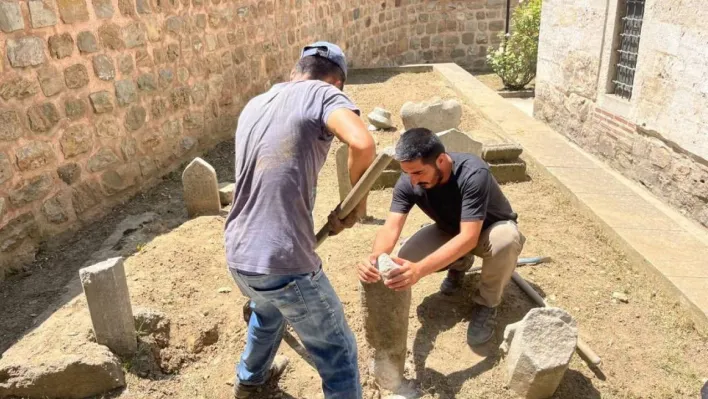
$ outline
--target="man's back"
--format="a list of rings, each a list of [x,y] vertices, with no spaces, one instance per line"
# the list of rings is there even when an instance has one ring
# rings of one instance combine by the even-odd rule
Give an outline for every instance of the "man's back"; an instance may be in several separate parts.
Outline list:
[[[359,112],[345,95],[333,86],[318,80],[306,80],[275,85],[271,90],[251,100],[240,115],[235,141],[235,197],[232,209],[227,219],[225,238],[228,264],[230,268],[254,273],[271,274],[294,274],[315,271],[320,262],[314,250],[315,239],[311,213],[314,206],[313,194],[318,174],[326,158],[333,136],[324,125],[330,113],[339,108],[347,108]]]

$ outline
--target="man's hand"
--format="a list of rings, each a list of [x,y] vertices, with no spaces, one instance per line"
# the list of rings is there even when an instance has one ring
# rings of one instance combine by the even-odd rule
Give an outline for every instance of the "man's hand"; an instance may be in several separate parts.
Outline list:
[[[357,265],[358,269],[358,273],[360,281],[364,283],[374,283],[378,282],[381,278],[380,274],[377,268],[377,256],[372,254],[368,259],[364,260]]]
[[[338,234],[345,229],[353,227],[359,219],[357,209],[355,209],[348,215],[343,219],[339,219],[337,215],[339,213],[340,207],[339,206],[333,211],[332,211],[328,217],[328,223],[330,232],[329,236],[334,236]]]
[[[423,276],[420,269],[416,263],[408,261],[404,259],[392,256],[391,259],[400,266],[390,271],[388,280],[385,281],[386,286],[391,289],[398,291],[402,291],[411,287],[419,281]]]

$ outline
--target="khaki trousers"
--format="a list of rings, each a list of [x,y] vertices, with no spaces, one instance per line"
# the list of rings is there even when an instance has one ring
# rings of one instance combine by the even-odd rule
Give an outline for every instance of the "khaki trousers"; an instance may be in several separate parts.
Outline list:
[[[473,296],[473,300],[479,304],[490,307],[497,307],[501,302],[504,288],[510,280],[525,242],[525,238],[518,229],[517,223],[511,221],[499,221],[482,231],[476,248],[441,271],[449,269],[460,271],[468,271],[472,266],[474,255],[483,259],[479,291]],[[398,257],[414,262],[418,262],[439,248],[454,237],[432,224],[421,229],[408,239],[398,251]]]

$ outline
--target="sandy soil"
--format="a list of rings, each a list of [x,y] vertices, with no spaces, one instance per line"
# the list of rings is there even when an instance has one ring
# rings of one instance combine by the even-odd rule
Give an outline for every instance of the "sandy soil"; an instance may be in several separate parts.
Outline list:
[[[577,319],[582,337],[604,360],[600,371],[592,371],[575,355],[555,398],[696,398],[708,372],[708,341],[696,332],[687,314],[659,288],[660,284],[649,274],[629,263],[595,224],[578,211],[552,183],[530,165],[530,181],[502,186],[520,218],[520,227],[528,240],[522,256],[552,256],[552,263],[518,269],[553,305],[566,309]],[[221,217],[201,218],[179,225],[185,220],[178,179],[172,175],[161,185],[118,210],[111,217],[76,236],[76,241],[58,249],[44,251],[36,266],[0,285],[0,317],[3,321],[1,351],[42,320],[67,281],[75,278],[80,259],[87,259],[124,215],[153,210],[160,215],[158,228],[154,223],[140,230],[140,242],[125,248],[125,254],[134,253],[126,262],[133,305],[165,311],[174,323],[171,344],[165,353],[176,374],[138,373],[129,362],[128,387],[109,396],[116,398],[230,398],[233,369],[245,342],[241,305],[243,301],[226,270],[223,254]],[[508,286],[500,311],[498,331],[492,341],[480,348],[468,348],[465,337],[472,306],[470,296],[478,279],[468,275],[463,294],[449,299],[438,294],[442,273],[420,281],[413,289],[409,331],[407,376],[422,398],[513,398],[513,394],[504,387],[505,367],[497,349],[504,326],[520,319],[534,305],[513,283]],[[363,332],[355,263],[368,254],[375,234],[390,205],[391,189],[371,193],[367,211],[374,219],[328,240],[318,251],[326,271],[346,309],[346,316],[359,341],[361,374],[366,376],[366,345]],[[384,106],[396,114],[403,100],[449,95],[448,89],[429,74],[392,76],[367,86],[351,85],[346,89],[367,113],[375,106]],[[318,374],[296,350],[298,340],[288,337],[280,350],[291,358],[291,364],[277,386],[265,390],[260,398],[321,398]],[[339,200],[334,161],[336,142],[320,175],[315,215],[318,226]],[[225,181],[232,175],[231,147],[226,143],[207,156]],[[219,341],[196,354],[188,349],[197,335],[215,326],[219,332]],[[405,238],[429,221],[420,211],[412,212],[403,234]],[[379,398],[380,391],[365,377],[365,398]],[[379,147],[392,143],[396,134],[378,133]],[[627,292],[629,303],[618,303],[611,299],[613,291]],[[480,119],[479,127],[463,125],[464,129],[475,137],[486,122]]]

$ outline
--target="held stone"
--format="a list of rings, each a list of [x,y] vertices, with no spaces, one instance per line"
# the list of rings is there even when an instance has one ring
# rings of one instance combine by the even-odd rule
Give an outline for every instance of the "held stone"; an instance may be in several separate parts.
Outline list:
[[[216,173],[213,167],[205,161],[200,158],[195,158],[185,169],[182,175],[184,197],[189,217],[191,218],[204,215],[218,215],[220,211],[221,207],[218,184]]]

